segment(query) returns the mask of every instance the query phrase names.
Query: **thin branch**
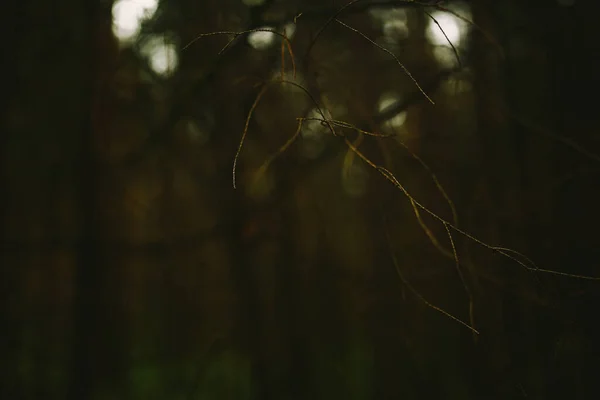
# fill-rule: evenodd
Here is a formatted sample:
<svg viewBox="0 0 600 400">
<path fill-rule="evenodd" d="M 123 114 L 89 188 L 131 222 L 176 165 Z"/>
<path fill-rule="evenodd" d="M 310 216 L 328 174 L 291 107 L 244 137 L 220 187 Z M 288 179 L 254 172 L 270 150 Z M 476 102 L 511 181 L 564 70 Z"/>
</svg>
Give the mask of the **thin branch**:
<svg viewBox="0 0 600 400">
<path fill-rule="evenodd" d="M 325 114 L 313 95 L 303 86 L 295 82 L 287 80 L 272 80 L 265 84 L 258 94 L 247 116 L 245 124 L 239 144 L 233 161 L 232 176 L 233 188 L 236 189 L 236 173 L 238 160 L 245 140 L 252 115 L 262 97 L 269 88 L 275 84 L 289 84 L 302 90 L 314 104 L 317 111 L 322 117 L 330 131 L 335 137 L 337 135 L 333 126 L 326 118 Z"/>
<path fill-rule="evenodd" d="M 198 35 L 180 49 L 183 51 L 189 48 L 193 44 L 199 40 L 206 37 L 224 35 L 233 35 L 233 38 L 229 40 L 227 44 L 220 50 L 218 54 L 221 55 L 238 37 L 243 35 L 258 32 L 269 32 L 281 37 L 284 40 L 289 42 L 289 40 L 285 34 L 272 29 L 262 28 L 257 28 L 241 31 L 220 31 L 204 33 Z"/>
<path fill-rule="evenodd" d="M 485 38 L 493 45 L 497 48 L 499 55 L 503 58 L 505 57 L 503 49 L 501 45 L 491 34 L 471 20 L 461 15 L 454 11 L 442 6 L 438 4 L 434 4 L 428 5 L 435 8 L 441 11 L 446 12 L 467 23 L 474 27 L 477 30 L 482 33 Z"/>
<path fill-rule="evenodd" d="M 359 157 L 402 191 L 404 195 L 420 209 L 424 211 L 431 216 L 460 234 L 485 248 L 493 251 L 515 262 L 527 270 L 540 272 L 568 277 L 587 280 L 600 281 L 600 277 L 594 277 L 568 273 L 538 268 L 534 263 L 532 267 L 509 253 L 512 253 L 531 261 L 521 253 L 514 250 L 509 250 L 503 247 L 495 246 L 486 243 L 458 227 L 430 210 L 415 199 L 397 179 L 394 174 L 385 168 L 374 163 L 359 150 L 345 137 L 345 144 L 350 147 Z"/>
<path fill-rule="evenodd" d="M 413 158 L 418 161 L 421 165 L 427 172 L 432 179 L 435 185 L 438 190 L 442 195 L 446 201 L 450 208 L 452 215 L 454 225 L 458 226 L 458 215 L 454 204 L 450 197 L 445 190 L 434 173 L 426 163 L 403 142 L 398 138 L 397 141 L 411 156 Z"/>
<path fill-rule="evenodd" d="M 342 176 L 347 179 L 350 175 L 352 166 L 356 157 L 355 153 L 349 149 L 344 157 L 342 165 Z M 357 137 L 354 142 L 354 145 L 357 149 L 363 141 L 365 136 L 359 133 Z"/>
<path fill-rule="evenodd" d="M 333 125 L 354 130 L 358 133 L 363 134 L 367 136 L 370 136 L 384 138 L 394 137 L 396 133 L 387 134 L 383 133 L 371 132 L 361 129 L 357 127 L 352 124 L 345 121 L 330 119 L 326 120 L 319 118 L 310 117 L 308 118 L 303 118 L 304 120 L 309 121 L 313 121 L 328 122 Z"/>
<path fill-rule="evenodd" d="M 479 335 L 479 331 L 472 326 L 439 307 L 431 303 L 420 294 L 408 281 L 404 276 L 401 270 L 396 254 L 391 245 L 391 240 L 387 226 L 387 224 L 384 217 L 384 229 L 389 249 L 394 266 L 399 277 L 404 285 L 420 300 L 427 306 L 439 312 L 445 316 L 464 326 L 476 335 Z"/>
<path fill-rule="evenodd" d="M 232 173 L 233 188 L 236 189 L 236 172 L 237 164 L 247 133 L 251 117 L 258 104 L 270 85 L 266 83 L 262 88 L 257 95 L 255 100 L 250 109 L 246 119 L 244 128 L 242 134 L 234 159 L 233 164 L 233 175 Z"/>
<path fill-rule="evenodd" d="M 551 131 L 537 124 L 531 120 L 519 115 L 512 111 L 508 110 L 505 112 L 518 123 L 530 131 L 550 138 L 568 147 L 582 155 L 596 162 L 600 162 L 600 155 L 589 151 L 582 146 L 571 139 Z"/>
<path fill-rule="evenodd" d="M 453 237 L 446 223 L 443 223 L 444 227 L 448 235 L 450 241 L 455 262 L 455 266 L 460 279 L 462 283 L 469 300 L 469 317 L 471 326 L 475 327 L 474 314 L 474 305 L 473 296 L 471 290 L 470 290 L 464 275 L 461 268 L 456 248 Z M 478 339 L 474 335 L 474 340 Z"/>
<path fill-rule="evenodd" d="M 298 118 L 298 125 L 296 130 L 294 134 L 274 153 L 266 159 L 257 172 L 257 177 L 265 173 L 268 168 L 273 161 L 279 156 L 285 152 L 296 140 L 299 136 L 305 119 L 303 118 Z"/>
<path fill-rule="evenodd" d="M 431 98 L 420 85 L 408 69 L 398 58 L 394 53 L 384 47 L 380 45 L 360 31 L 356 29 L 337 19 L 335 21 L 350 30 L 358 34 L 364 38 L 372 44 L 392 57 L 398 64 L 417 87 L 419 90 L 431 104 L 436 104 Z"/>
<path fill-rule="evenodd" d="M 413 200 L 409 199 L 410 202 L 416 217 L 417 221 L 424 232 L 430 241 L 437 250 L 442 254 L 447 257 L 451 258 L 454 256 L 450 252 L 441 245 L 433 233 L 425 223 L 422 219 L 420 214 L 419 209 Z"/>
<path fill-rule="evenodd" d="M 311 51 L 314 45 L 324 30 L 335 20 L 336 20 L 339 15 L 348 8 L 363 0 L 352 0 L 352 1 L 343 6 L 333 13 L 317 32 L 310 42 L 307 48 L 305 58 L 307 61 Z"/>
<path fill-rule="evenodd" d="M 456 48 L 452 42 L 449 38 L 444 30 L 439 23 L 433 16 L 433 15 L 426 11 L 423 12 L 438 26 L 438 27 L 451 47 L 455 56 L 457 60 L 458 64 L 459 67 L 462 68 L 462 63 L 458 52 Z"/>
<path fill-rule="evenodd" d="M 327 19 L 326 23 L 320 27 L 318 33 L 311 42 L 309 49 L 313 47 L 318 37 L 322 32 L 333 20 L 330 16 L 350 15 L 363 13 L 371 9 L 376 8 L 384 9 L 387 8 L 420 8 L 430 6 L 436 6 L 442 2 L 439 0 L 424 2 L 405 0 L 386 0 L 362 2 L 362 0 L 358 0 L 345 5 L 341 9 L 338 7 L 327 6 L 315 7 L 301 10 L 300 12 L 296 12 L 279 14 L 274 18 L 266 18 L 263 25 L 278 25 L 291 20 L 297 24 L 300 20 L 315 19 Z M 308 57 L 310 50 L 306 54 Z"/>
</svg>

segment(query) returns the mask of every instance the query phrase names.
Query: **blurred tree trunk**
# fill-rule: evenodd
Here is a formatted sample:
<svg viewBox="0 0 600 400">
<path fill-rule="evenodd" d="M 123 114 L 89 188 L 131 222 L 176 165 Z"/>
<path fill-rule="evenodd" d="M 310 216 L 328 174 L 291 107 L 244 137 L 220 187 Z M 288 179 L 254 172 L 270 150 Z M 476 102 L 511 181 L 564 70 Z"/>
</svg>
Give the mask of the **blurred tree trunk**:
<svg viewBox="0 0 600 400">
<path fill-rule="evenodd" d="M 507 84 L 503 70 L 505 66 L 502 56 L 481 32 L 473 32 L 472 57 L 475 78 L 474 85 L 475 90 L 479 141 L 481 147 L 480 156 L 481 174 L 476 192 L 485 193 L 484 198 L 474 202 L 477 225 L 468 227 L 468 230 L 478 232 L 488 243 L 521 249 L 522 242 L 517 239 L 521 221 L 520 194 L 518 190 L 520 175 L 515 156 L 515 136 L 503 112 L 507 105 Z M 475 294 L 476 317 L 482 337 L 477 346 L 482 350 L 483 359 L 477 361 L 487 366 L 476 371 L 483 374 L 477 378 L 481 383 L 480 390 L 489 395 L 493 392 L 496 398 L 512 397 L 516 389 L 514 381 L 510 376 L 513 361 L 507 336 L 508 324 L 505 294 L 501 291 L 493 291 L 477 287 Z M 473 21 L 488 34 L 501 41 L 503 19 L 510 5 L 489 0 L 472 2 Z M 494 272 L 503 282 L 512 282 L 517 267 L 501 261 Z M 489 268 L 483 262 L 479 268 Z M 491 253 L 484 256 L 490 260 Z"/>
<path fill-rule="evenodd" d="M 104 97 L 108 94 L 106 89 L 117 51 L 111 29 L 111 4 L 96 0 L 74 7 L 73 11 L 86 29 L 85 49 L 73 49 L 72 51 L 84 55 L 80 85 L 84 96 L 81 100 L 81 110 L 73 114 L 81 120 L 79 134 L 75 140 L 78 150 L 75 160 L 76 177 L 74 181 L 76 188 L 80 226 L 76 263 L 73 284 L 73 319 L 70 378 L 68 399 L 77 400 L 90 398 L 106 391 L 122 392 L 126 341 L 127 333 L 124 329 L 122 275 L 118 269 L 120 256 L 118 247 L 106 247 L 114 235 L 104 219 L 104 210 L 101 206 L 106 188 L 104 173 L 98 158 L 95 144 L 107 134 L 105 120 L 113 118 Z"/>
<path fill-rule="evenodd" d="M 15 328 L 19 326 L 18 307 L 20 272 L 15 266 L 15 256 L 11 252 L 11 245 L 9 241 L 11 237 L 8 227 L 11 200 L 9 191 L 10 183 L 13 174 L 9 151 L 10 143 L 14 139 L 9 122 L 13 116 L 11 105 L 18 93 L 20 81 L 18 77 L 19 63 L 7 61 L 3 63 L 2 86 L 3 90 L 0 96 L 0 122 L 0 185 L 0 326 L 4 327 L 3 332 L 0 336 L 0 353 L 4 356 L 0 366 L 0 398 L 17 398 L 20 394 L 18 390 L 18 375 L 15 369 L 19 356 L 19 330 Z M 27 22 L 25 17 L 26 1 L 21 1 L 16 6 L 4 1 L 0 6 L 0 33 L 5 40 L 3 47 L 3 60 L 16 60 L 23 40 L 21 29 Z"/>
<path fill-rule="evenodd" d="M 595 77 L 589 54 L 598 49 L 583 37 L 594 33 L 592 13 L 579 11 L 564 14 L 548 2 L 472 1 L 473 20 L 504 47 L 504 59 L 477 29 L 465 58 L 465 74 L 439 73 L 424 32 L 430 21 L 417 3 L 385 2 L 383 14 L 396 15 L 399 20 L 374 23 L 366 9 L 374 5 L 363 1 L 337 16 L 378 43 L 387 43 L 386 30 L 403 19 L 393 7 L 408 7 L 409 36 L 389 46 L 424 85 L 436 99 L 435 107 L 427 104 L 398 64 L 362 37 L 331 20 L 311 52 L 309 73 L 301 61 L 312 37 L 345 0 L 331 3 L 270 1 L 251 9 L 238 0 L 199 2 L 195 0 L 164 0 L 133 46 L 120 48 L 112 32 L 111 0 L 46 2 L 24 0 L 2 14 L 12 77 L 5 77 L 1 102 L 7 133 L 0 136 L 0 210 L 3 227 L 0 279 L 0 324 L 11 327 L 0 338 L 4 361 L 0 398 L 118 398 L 163 399 L 189 393 L 190 398 L 289 399 L 458 397 L 463 398 L 539 398 L 589 395 L 582 380 L 593 382 L 594 355 L 597 345 L 583 339 L 592 328 L 597 288 L 528 274 L 520 266 L 473 244 L 467 280 L 473 285 L 477 337 L 436 310 L 431 303 L 468 322 L 467 296 L 452 261 L 437 252 L 419 225 L 405 196 L 368 166 L 357 191 L 346 187 L 350 169 L 366 166 L 356 156 L 351 167 L 345 142 L 327 132 L 313 142 L 303 136 L 270 166 L 268 187 L 262 196 L 252 192 L 253 172 L 295 131 L 297 118 L 314 106 L 289 88 L 273 88 L 255 109 L 238 167 L 238 191 L 231 188 L 231 163 L 259 82 L 279 75 L 280 47 L 257 51 L 240 35 L 223 56 L 216 55 L 228 37 L 210 35 L 179 54 L 178 70 L 170 78 L 155 76 L 138 50 L 150 36 L 171 32 L 183 42 L 197 34 L 269 25 L 272 18 L 286 24 L 300 11 L 294 43 L 299 79 L 338 119 L 376 130 L 383 124 L 375 114 L 379 97 L 390 90 L 410 105 L 400 137 L 434 170 L 458 207 L 460 227 L 487 243 L 514 248 L 553 270 L 585 269 L 598 254 L 597 234 L 583 231 L 598 215 L 597 175 L 580 173 L 586 164 L 532 131 L 530 120 L 588 139 L 594 109 L 576 90 L 580 71 Z M 425 170 L 393 141 L 366 137 L 360 148 L 378 164 L 385 160 L 414 197 L 449 221 L 451 213 Z M 475 92 L 464 88 L 452 94 L 436 92 L 448 75 L 463 80 L 473 71 Z M 450 246 L 443 225 L 423 213 L 423 218 L 446 248 Z M 397 274 L 390 246 L 407 281 L 431 304 L 418 298 Z M 323 145 L 321 154 L 306 158 L 307 143 Z M 462 239 L 455 234 L 459 258 L 463 258 Z M 193 137 L 204 123 L 206 138 Z M 382 210 L 390 226 L 381 226 Z"/>
</svg>

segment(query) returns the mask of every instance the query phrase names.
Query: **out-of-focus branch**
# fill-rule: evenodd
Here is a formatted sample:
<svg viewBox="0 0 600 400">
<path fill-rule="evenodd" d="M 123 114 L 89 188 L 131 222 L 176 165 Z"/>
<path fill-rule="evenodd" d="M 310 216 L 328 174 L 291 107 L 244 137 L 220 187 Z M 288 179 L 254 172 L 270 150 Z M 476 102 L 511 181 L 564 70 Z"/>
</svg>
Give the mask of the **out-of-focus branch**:
<svg viewBox="0 0 600 400">
<path fill-rule="evenodd" d="M 337 156 L 342 152 L 346 150 L 346 146 L 338 146 L 334 147 L 329 147 L 321 157 L 313 160 L 305 160 L 299 161 L 300 165 L 289 172 L 293 175 L 287 175 L 278 184 L 280 187 L 278 198 L 273 200 L 273 202 L 282 201 L 282 197 L 293 192 L 293 188 L 306 177 L 312 174 L 328 161 Z M 384 110 L 384 112 L 373 116 L 372 120 L 376 123 L 382 123 L 393 117 L 397 114 L 413 106 L 426 100 L 420 91 L 416 90 L 413 93 Z M 432 96 L 442 84 L 452 75 L 462 70 L 458 68 L 441 71 L 423 85 L 423 86 Z"/>
<path fill-rule="evenodd" d="M 363 1 L 359 0 L 353 4 L 344 6 L 344 10 L 340 13 L 340 7 L 326 6 L 316 7 L 295 12 L 278 13 L 271 16 L 266 16 L 263 23 L 270 25 L 286 23 L 292 21 L 300 21 L 308 19 L 329 19 L 333 16 L 356 14 L 362 13 L 371 9 L 377 8 L 381 9 L 390 8 L 407 8 L 430 7 L 437 6 L 440 2 L 439 0 L 421 1 L 393 0 L 367 1 Z"/>
<path fill-rule="evenodd" d="M 374 116 L 373 119 L 376 123 L 382 123 L 392 118 L 399 113 L 420 102 L 424 99 L 421 91 L 416 91 L 386 108 L 380 113 Z M 454 68 L 452 69 L 448 69 L 442 70 L 428 82 L 422 86 L 425 92 L 433 94 L 441 84 L 454 74 L 458 73 L 463 69 L 459 68 Z"/>
<path fill-rule="evenodd" d="M 162 145 L 170 139 L 172 131 L 176 125 L 189 111 L 188 106 L 196 95 L 213 82 L 216 75 L 221 70 L 223 66 L 231 62 L 239 62 L 240 53 L 247 45 L 245 41 L 236 38 L 228 47 L 226 51 L 218 55 L 208 70 L 207 73 L 191 82 L 187 82 L 179 97 L 175 99 L 166 118 L 163 123 L 151 131 L 145 144 L 123 161 L 122 166 L 127 167 L 137 164 L 140 161 L 149 153 L 151 149 Z M 250 16 L 248 24 L 242 31 L 249 31 L 263 26 L 265 22 L 262 17 L 268 10 L 274 2 L 274 0 L 267 0 L 264 4 L 250 9 Z"/>
<path fill-rule="evenodd" d="M 188 113 L 188 106 L 194 97 L 212 82 L 220 69 L 229 62 L 238 62 L 240 51 L 245 48 L 246 43 L 238 38 L 230 45 L 225 53 L 217 57 L 205 75 L 195 81 L 188 84 L 173 103 L 168 114 L 163 123 L 151 131 L 145 144 L 125 159 L 121 165 L 125 167 L 135 165 L 145 157 L 153 148 L 163 146 L 171 137 L 170 133 L 178 122 Z M 270 14 L 269 12 L 275 1 L 270 0 L 259 6 L 250 8 L 250 18 L 247 26 L 241 31 L 246 31 L 267 25 L 279 25 L 296 20 L 331 18 L 331 16 L 340 14 L 340 7 L 326 6 L 292 12 Z M 423 1 L 391 0 L 365 1 L 359 0 L 343 10 L 342 15 L 361 13 L 373 8 L 409 8 L 429 6 L 434 6 L 438 4 L 439 0 Z M 395 106 L 386 111 L 389 117 L 383 116 L 377 121 L 384 121 L 397 113 L 402 109 L 411 105 L 419 100 L 411 96 L 409 100 Z M 432 86 L 438 86 L 434 81 Z M 427 86 L 427 92 L 432 90 Z M 269 15 L 275 15 L 271 19 Z M 441 77 L 441 81 L 446 77 Z"/>
</svg>

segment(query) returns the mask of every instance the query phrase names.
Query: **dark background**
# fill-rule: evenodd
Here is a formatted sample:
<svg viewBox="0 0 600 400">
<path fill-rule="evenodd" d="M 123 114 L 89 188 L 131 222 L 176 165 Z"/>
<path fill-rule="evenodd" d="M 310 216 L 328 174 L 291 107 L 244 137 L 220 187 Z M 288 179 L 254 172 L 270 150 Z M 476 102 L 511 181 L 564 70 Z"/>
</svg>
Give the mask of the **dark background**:
<svg viewBox="0 0 600 400">
<path fill-rule="evenodd" d="M 169 33 L 181 48 L 200 33 L 244 30 L 269 25 L 279 29 L 301 12 L 292 42 L 299 80 L 318 101 L 344 107 L 337 117 L 369 131 L 381 131 L 386 119 L 376 112 L 379 95 L 392 89 L 402 96 L 395 108 L 408 113 L 401 140 L 429 166 L 456 206 L 459 227 L 486 244 L 514 249 L 545 270 L 600 278 L 600 139 L 597 103 L 600 44 L 593 2 L 576 1 L 567 7 L 556 1 L 468 1 L 474 24 L 461 51 L 461 65 L 440 66 L 424 33 L 434 7 L 383 0 L 383 9 L 406 8 L 411 34 L 392 49 L 436 103 L 430 105 L 390 56 L 332 20 L 310 48 L 310 41 L 346 1 L 270 1 L 253 9 L 236 0 L 164 0 L 131 47 L 121 47 L 111 31 L 112 0 L 24 0 L 0 4 L 2 48 L 0 216 L 2 227 L 0 286 L 0 396 L 7 399 L 516 399 L 590 399 L 598 397 L 598 313 L 600 282 L 532 270 L 452 230 L 463 279 L 456 269 L 444 224 L 422 210 L 419 214 L 445 251 L 439 251 L 422 229 L 405 194 L 350 151 L 342 135 L 354 142 L 359 134 L 342 128 L 335 137 L 324 128 L 320 139 L 301 138 L 272 163 L 264 179 L 254 179 L 257 170 L 292 134 L 312 105 L 306 96 L 286 85 L 274 86 L 255 109 L 237 167 L 238 189 L 232 189 L 232 164 L 248 113 L 263 83 L 281 71 L 281 46 L 255 51 L 242 36 L 220 57 L 227 36 L 206 37 L 179 53 L 178 69 L 167 78 L 153 73 L 137 50 L 147 35 Z M 395 138 L 365 137 L 359 147 L 375 164 L 387 167 L 418 201 L 451 223 L 452 213 L 429 173 Z M 362 0 L 337 16 L 373 39 L 381 34 L 368 15 L 374 3 Z M 431 304 L 475 326 L 478 335 L 433 308 Z M 317 157 L 306 157 L 309 146 L 323 146 Z M 197 129 L 207 135 L 201 142 L 188 134 Z M 292 61 L 285 55 L 288 79 Z"/>
</svg>

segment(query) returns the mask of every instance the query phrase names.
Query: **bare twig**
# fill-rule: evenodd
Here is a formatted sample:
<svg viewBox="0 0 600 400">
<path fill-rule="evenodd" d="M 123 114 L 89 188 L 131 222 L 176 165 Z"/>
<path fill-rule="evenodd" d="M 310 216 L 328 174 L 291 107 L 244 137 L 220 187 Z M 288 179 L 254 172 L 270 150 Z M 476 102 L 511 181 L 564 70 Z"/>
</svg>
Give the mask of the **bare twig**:
<svg viewBox="0 0 600 400">
<path fill-rule="evenodd" d="M 287 80 L 273 80 L 268 82 L 267 82 L 259 92 L 255 100 L 248 113 L 240 141 L 234 158 L 232 174 L 233 188 L 236 189 L 236 173 L 238 160 L 244 143 L 251 118 L 253 113 L 261 99 L 268 89 L 275 84 L 289 84 L 302 90 L 306 94 L 316 107 L 317 111 L 322 117 L 330 131 L 335 136 L 337 135 L 333 126 L 326 118 L 322 108 L 311 93 L 303 86 L 295 82 Z"/>
<path fill-rule="evenodd" d="M 380 45 L 370 38 L 363 33 L 356 29 L 337 19 L 335 21 L 348 29 L 358 34 L 364 38 L 372 44 L 392 57 L 398 64 L 417 87 L 419 90 L 431 104 L 436 104 L 420 85 L 416 79 L 414 78 L 412 74 L 408 69 L 398 58 L 394 53 L 384 47 Z"/>
<path fill-rule="evenodd" d="M 554 132 L 541 126 L 533 121 L 518 114 L 508 109 L 506 112 L 508 116 L 512 118 L 519 124 L 526 128 L 530 131 L 537 134 L 548 137 L 568 147 L 593 161 L 600 162 L 600 155 L 589 151 L 582 146 L 571 139 Z"/>
<path fill-rule="evenodd" d="M 438 4 L 431 4 L 430 6 L 435 8 L 441 11 L 446 12 L 467 23 L 474 27 L 477 30 L 493 45 L 495 46 L 498 51 L 498 54 L 504 59 L 504 51 L 501 44 L 488 32 L 477 24 L 471 20 L 446 7 L 442 6 Z"/>
<path fill-rule="evenodd" d="M 433 16 L 433 15 L 426 11 L 424 11 L 425 13 L 438 27 L 451 47 L 455 56 L 457 60 L 458 64 L 459 67 L 462 68 L 462 63 L 458 52 L 456 48 L 452 42 L 449 38 L 444 30 L 439 23 Z"/>
<path fill-rule="evenodd" d="M 431 303 L 420 294 L 408 281 L 404 276 L 401 269 L 394 250 L 392 247 L 391 242 L 389 231 L 387 227 L 387 223 L 384 217 L 384 229 L 388 245 L 394 266 L 399 277 L 403 284 L 420 300 L 427 306 L 460 324 L 467 328 L 476 335 L 479 335 L 479 331 L 472 326 L 465 322 L 439 307 Z"/>
<path fill-rule="evenodd" d="M 462 283 L 469 300 L 469 313 L 470 325 L 475 328 L 474 313 L 474 305 L 473 296 L 462 270 L 460 264 L 456 248 L 453 237 L 446 223 L 443 223 L 444 227 L 448 235 L 450 241 L 455 262 L 455 266 L 460 279 Z M 478 339 L 474 334 L 474 340 Z"/>
<path fill-rule="evenodd" d="M 258 32 L 267 32 L 272 33 L 280 37 L 286 41 L 290 41 L 285 34 L 272 29 L 262 28 L 257 28 L 241 31 L 218 31 L 205 33 L 197 35 L 195 38 L 182 47 L 182 51 L 186 50 L 193 44 L 199 40 L 205 37 L 227 35 L 233 35 L 233 38 L 229 40 L 227 44 L 221 50 L 218 54 L 222 54 L 230 45 L 234 40 L 243 35 Z"/>
<path fill-rule="evenodd" d="M 486 243 L 469 233 L 463 230 L 435 213 L 415 199 L 397 179 L 394 174 L 385 168 L 374 163 L 359 150 L 345 137 L 345 144 L 352 149 L 361 159 L 392 183 L 415 205 L 420 209 L 439 221 L 470 240 L 511 260 L 518 264 L 527 270 L 532 271 L 580 279 L 589 280 L 600 281 L 600 277 L 595 277 L 573 274 L 550 270 L 540 268 L 523 254 L 517 251 L 498 246 L 494 246 Z M 516 255 L 527 260 L 532 265 L 530 266 L 512 254 Z"/>
</svg>

